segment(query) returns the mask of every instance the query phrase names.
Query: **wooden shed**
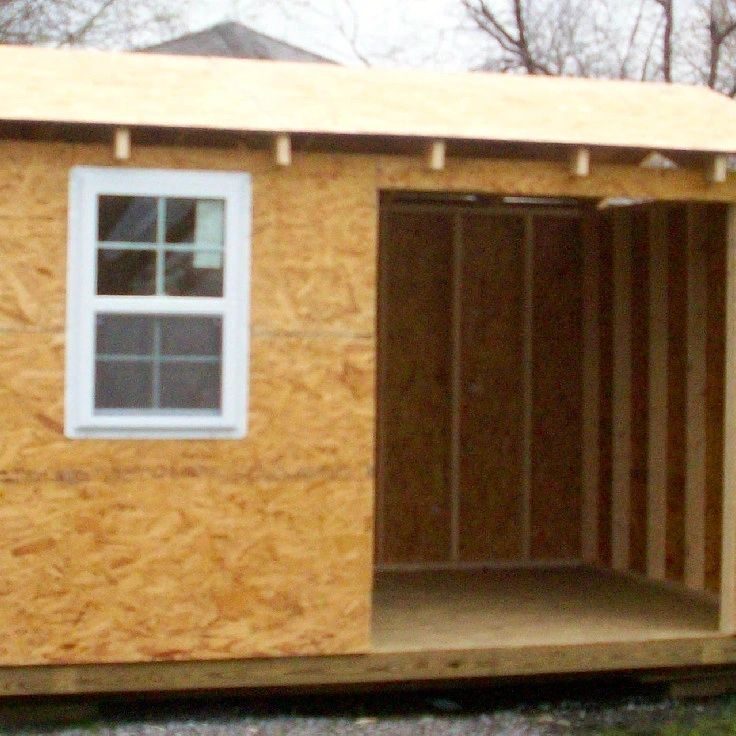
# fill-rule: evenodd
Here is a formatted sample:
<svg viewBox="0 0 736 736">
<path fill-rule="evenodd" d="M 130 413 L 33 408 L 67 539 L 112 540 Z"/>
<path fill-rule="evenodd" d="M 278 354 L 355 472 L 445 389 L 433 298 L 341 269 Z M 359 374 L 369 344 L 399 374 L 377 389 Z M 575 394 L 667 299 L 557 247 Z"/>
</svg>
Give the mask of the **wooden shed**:
<svg viewBox="0 0 736 736">
<path fill-rule="evenodd" d="M 686 86 L 466 74 L 345 69 L 330 66 L 0 47 L 0 693 L 6 695 L 386 682 L 736 664 L 736 178 L 726 166 L 736 147 L 736 105 L 711 91 Z"/>
</svg>

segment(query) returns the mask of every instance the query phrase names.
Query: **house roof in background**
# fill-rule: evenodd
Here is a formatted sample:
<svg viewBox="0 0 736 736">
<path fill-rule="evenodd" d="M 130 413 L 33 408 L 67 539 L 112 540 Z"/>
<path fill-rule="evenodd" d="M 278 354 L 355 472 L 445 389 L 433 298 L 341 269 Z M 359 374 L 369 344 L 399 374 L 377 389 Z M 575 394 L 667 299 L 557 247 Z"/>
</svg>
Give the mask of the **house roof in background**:
<svg viewBox="0 0 736 736">
<path fill-rule="evenodd" d="M 329 59 L 261 33 L 239 22 L 224 22 L 206 29 L 184 35 L 140 50 L 146 53 L 226 57 L 238 58 L 304 62 L 335 63 Z"/>
<path fill-rule="evenodd" d="M 6 46 L 0 48 L 0 120 L 275 133 L 299 133 L 561 144 L 707 152 L 736 152 L 736 102 L 707 89 L 682 85 L 467 73 L 350 68 L 327 64 L 297 63 Z"/>
</svg>

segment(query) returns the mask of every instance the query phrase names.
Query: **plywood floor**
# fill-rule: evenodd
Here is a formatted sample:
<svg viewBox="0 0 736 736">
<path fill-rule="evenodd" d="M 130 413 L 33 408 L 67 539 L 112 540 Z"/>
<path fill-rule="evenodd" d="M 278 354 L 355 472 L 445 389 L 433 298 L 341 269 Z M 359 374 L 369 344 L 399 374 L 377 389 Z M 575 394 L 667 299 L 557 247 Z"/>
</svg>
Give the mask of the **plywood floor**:
<svg viewBox="0 0 736 736">
<path fill-rule="evenodd" d="M 401 652 L 615 642 L 631 642 L 711 636 L 717 632 L 717 608 L 706 601 L 613 573 L 586 567 L 565 568 L 419 572 L 379 572 L 376 577 L 374 595 L 373 650 L 377 652 Z"/>
<path fill-rule="evenodd" d="M 376 582 L 373 651 L 339 656 L 303 656 L 205 661 L 30 667 L 0 667 L 0 700 L 2 696 L 256 688 L 436 681 L 572 673 L 736 665 L 736 638 L 717 632 L 715 607 L 697 599 L 586 567 L 569 569 L 380 574 Z"/>
</svg>

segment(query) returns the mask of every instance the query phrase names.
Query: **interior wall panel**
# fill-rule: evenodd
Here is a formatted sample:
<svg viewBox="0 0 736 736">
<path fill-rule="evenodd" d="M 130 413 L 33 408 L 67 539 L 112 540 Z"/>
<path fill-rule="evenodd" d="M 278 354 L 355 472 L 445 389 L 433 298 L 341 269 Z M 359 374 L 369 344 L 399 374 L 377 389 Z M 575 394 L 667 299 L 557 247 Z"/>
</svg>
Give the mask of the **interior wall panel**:
<svg viewBox="0 0 736 736">
<path fill-rule="evenodd" d="M 523 401 L 523 334 L 519 328 L 523 321 L 522 305 L 524 221 L 521 217 L 469 215 L 463 218 L 462 234 L 463 268 L 462 289 L 460 433 L 461 462 L 458 488 L 460 504 L 460 558 L 465 561 L 519 559 L 523 551 L 523 540 L 520 533 L 524 526 L 522 501 Z"/>
<path fill-rule="evenodd" d="M 612 565 L 615 570 L 627 571 L 630 565 L 631 475 L 632 433 L 631 399 L 632 379 L 632 346 L 631 323 L 632 301 L 632 253 L 631 212 L 626 208 L 615 208 L 611 214 L 613 225 L 613 369 L 612 406 Z"/>
<path fill-rule="evenodd" d="M 598 542 L 600 442 L 600 333 L 599 324 L 600 302 L 600 246 L 596 214 L 588 213 L 583 219 L 582 225 L 583 243 L 583 360 L 581 476 L 582 497 L 581 514 L 581 543 L 582 559 L 590 564 L 598 563 Z"/>
<path fill-rule="evenodd" d="M 726 273 L 726 207 L 712 205 L 694 207 L 699 224 L 698 228 L 706 234 L 707 282 L 706 394 L 706 457 L 705 544 L 705 582 L 707 591 L 719 592 L 721 576 L 721 543 L 723 495 L 725 353 Z"/>
<path fill-rule="evenodd" d="M 398 206 L 383 215 L 379 347 L 378 565 L 459 565 L 527 559 L 529 548 L 536 559 L 579 559 L 580 541 L 582 401 L 582 271 L 581 222 L 577 218 L 534 215 L 534 225 L 525 210 L 506 214 Z M 525 292 L 524 253 L 528 234 L 533 240 L 532 281 Z M 530 325 L 528 346 L 532 357 L 529 394 L 525 389 L 525 323 Z M 531 472 L 529 495 L 524 494 L 524 461 L 528 447 Z"/>
<path fill-rule="evenodd" d="M 631 474 L 630 505 L 630 569 L 641 574 L 646 574 L 647 473 L 648 463 L 647 447 L 648 437 L 648 383 L 649 361 L 648 347 L 649 341 L 649 216 L 647 208 L 636 208 L 631 214 L 632 291 L 631 314 L 632 341 L 631 348 L 632 369 L 631 374 Z"/>
<path fill-rule="evenodd" d="M 613 296 L 613 228 L 609 218 L 602 218 L 599 222 L 600 274 L 600 309 L 599 316 L 600 362 L 600 424 L 599 439 L 600 443 L 598 520 L 599 524 L 599 562 L 605 566 L 610 566 L 612 560 L 611 539 L 612 475 L 612 399 L 613 377 L 613 322 L 612 318 Z"/>
<path fill-rule="evenodd" d="M 539 216 L 534 219 L 534 256 L 533 385 L 531 521 L 531 551 L 533 559 L 556 559 L 580 556 L 581 458 L 582 336 L 582 251 L 580 221 L 569 218 Z"/>
<path fill-rule="evenodd" d="M 684 509 L 684 583 L 689 589 L 701 591 L 705 589 L 705 544 L 706 488 L 707 339 L 707 230 L 702 228 L 699 216 L 694 207 L 686 206 L 687 224 L 686 252 L 687 272 L 687 309 L 686 332 L 687 371 L 686 384 L 686 471 Z"/>
<path fill-rule="evenodd" d="M 667 468 L 669 385 L 669 368 L 668 290 L 669 253 L 667 238 L 667 209 L 665 205 L 655 204 L 649 210 L 649 343 L 647 465 L 647 576 L 658 581 L 666 579 L 667 491 Z"/>
<path fill-rule="evenodd" d="M 723 503 L 722 512 L 723 516 L 721 554 L 721 571 L 719 625 L 720 632 L 732 636 L 736 633 L 736 526 L 733 521 L 736 516 L 736 245 L 736 207 L 729 205 L 726 212 L 725 263 L 725 341 L 724 380 Z"/>
<path fill-rule="evenodd" d="M 684 575 L 685 537 L 684 510 L 686 467 L 687 350 L 687 218 L 685 206 L 667 208 L 667 231 L 669 260 L 668 283 L 668 404 L 667 427 L 667 488 L 666 547 L 666 576 L 669 581 L 682 581 Z"/>
<path fill-rule="evenodd" d="M 631 249 L 631 468 L 628 571 L 684 585 L 686 565 L 695 566 L 699 558 L 704 557 L 706 590 L 718 592 L 722 514 L 724 366 L 725 344 L 725 207 L 716 205 L 647 204 L 626 206 Z M 601 247 L 600 274 L 600 469 L 599 522 L 601 563 L 610 567 L 610 508 L 615 492 L 611 470 L 613 429 L 612 396 L 615 346 L 610 315 L 613 303 L 614 261 L 612 257 L 613 213 L 605 210 L 597 217 L 597 232 Z M 692 267 L 693 248 L 704 255 L 706 273 L 700 275 L 699 291 L 706 295 L 700 320 L 704 349 L 694 349 L 693 341 L 702 342 L 688 325 L 696 311 Z M 687 498 L 687 477 L 694 477 L 695 469 L 688 466 L 688 458 L 698 458 L 702 452 L 704 467 L 699 488 L 689 490 L 690 495 L 701 493 L 703 498 Z M 702 433 L 691 425 L 702 418 Z M 691 579 L 690 587 L 702 588 Z M 703 520 L 692 517 L 703 513 Z"/>
<path fill-rule="evenodd" d="M 451 305 L 453 218 L 445 214 L 386 213 L 382 222 L 379 278 L 382 288 L 379 311 L 379 339 L 380 349 L 379 390 L 380 453 L 378 458 L 381 489 L 379 501 L 382 516 L 379 564 L 446 562 L 451 559 L 451 489 L 450 485 L 452 336 Z"/>
</svg>

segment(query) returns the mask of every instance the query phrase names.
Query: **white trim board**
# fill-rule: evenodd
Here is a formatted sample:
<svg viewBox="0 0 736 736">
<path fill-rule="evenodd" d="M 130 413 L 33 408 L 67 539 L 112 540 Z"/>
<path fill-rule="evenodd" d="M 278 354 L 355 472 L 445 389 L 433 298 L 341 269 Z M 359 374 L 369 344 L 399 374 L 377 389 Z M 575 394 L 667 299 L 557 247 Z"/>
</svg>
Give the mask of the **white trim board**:
<svg viewBox="0 0 736 736">
<path fill-rule="evenodd" d="M 65 431 L 69 438 L 204 439 L 244 437 L 247 431 L 251 204 L 251 177 L 246 173 L 79 166 L 72 169 L 70 176 L 66 348 Z M 224 255 L 223 291 L 221 296 L 209 297 L 155 295 L 149 296 L 97 296 L 98 200 L 99 195 L 142 196 L 166 198 L 221 199 L 225 200 L 223 249 Z M 211 411 L 102 411 L 95 408 L 95 319 L 98 314 L 177 316 L 220 316 L 222 321 L 220 409 Z"/>
</svg>

